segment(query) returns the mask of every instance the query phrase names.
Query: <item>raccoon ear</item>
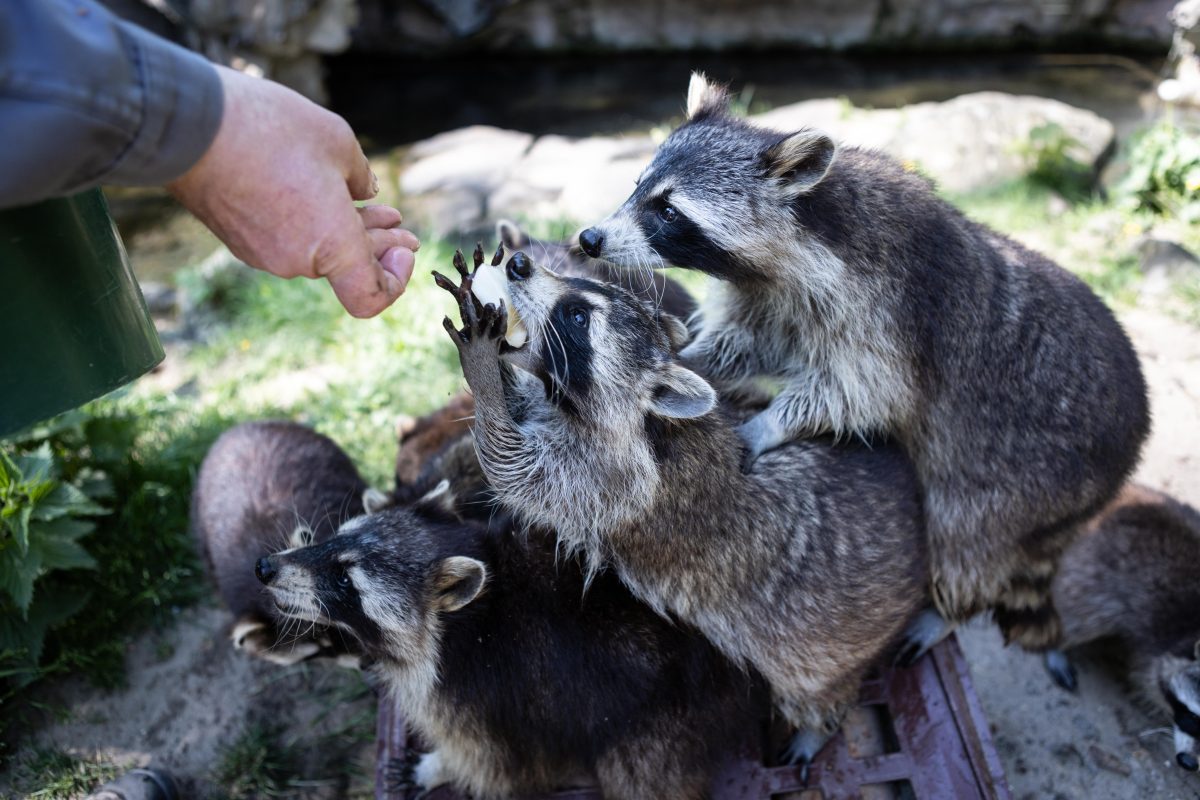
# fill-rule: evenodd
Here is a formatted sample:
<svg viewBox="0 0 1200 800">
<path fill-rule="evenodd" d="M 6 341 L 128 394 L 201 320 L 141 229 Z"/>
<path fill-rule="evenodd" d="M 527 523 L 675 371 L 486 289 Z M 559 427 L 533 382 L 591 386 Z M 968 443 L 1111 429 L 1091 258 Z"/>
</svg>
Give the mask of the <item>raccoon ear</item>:
<svg viewBox="0 0 1200 800">
<path fill-rule="evenodd" d="M 690 79 L 687 96 L 687 116 L 689 120 L 708 115 L 722 113 L 727 109 L 728 101 L 728 93 L 724 88 L 709 82 L 703 72 L 693 71 Z"/>
<path fill-rule="evenodd" d="M 696 373 L 676 363 L 670 363 L 655 389 L 651 403 L 650 412 L 661 417 L 683 419 L 699 417 L 709 412 L 716 404 L 716 394 L 712 387 Z"/>
<path fill-rule="evenodd" d="M 437 567 L 433 582 L 435 594 L 434 603 L 437 609 L 444 612 L 453 612 L 469 604 L 480 594 L 487 580 L 487 570 L 483 563 L 473 558 L 457 556 L 444 559 Z"/>
<path fill-rule="evenodd" d="M 501 219 L 496 224 L 496 235 L 506 250 L 513 251 L 526 247 L 530 240 L 516 222 L 506 219 Z"/>
<path fill-rule="evenodd" d="M 684 322 L 672 314 L 659 310 L 657 314 L 658 319 L 668 336 L 673 350 L 678 351 L 690 340 L 690 333 Z"/>
<path fill-rule="evenodd" d="M 451 488 L 449 479 L 443 479 L 432 489 L 418 499 L 415 505 L 428 512 L 457 519 L 459 518 L 455 505 L 456 497 Z"/>
<path fill-rule="evenodd" d="M 364 490 L 361 500 L 365 514 L 373 514 L 379 512 L 393 504 L 393 499 L 383 492 L 373 487 Z"/>
<path fill-rule="evenodd" d="M 836 146 L 828 136 L 818 131 L 804 130 L 788 136 L 765 151 L 764 158 L 767 175 L 781 180 L 787 193 L 797 195 L 812 189 L 824 178 L 832 163 L 836 152 Z"/>
</svg>

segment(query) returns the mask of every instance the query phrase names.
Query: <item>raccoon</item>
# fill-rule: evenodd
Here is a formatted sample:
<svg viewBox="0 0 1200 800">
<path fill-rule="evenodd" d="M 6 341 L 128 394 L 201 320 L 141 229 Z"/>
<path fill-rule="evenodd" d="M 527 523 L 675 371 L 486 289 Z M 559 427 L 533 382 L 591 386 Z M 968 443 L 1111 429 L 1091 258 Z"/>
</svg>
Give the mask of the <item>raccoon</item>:
<svg viewBox="0 0 1200 800">
<path fill-rule="evenodd" d="M 260 583 L 255 580 L 252 567 L 258 558 L 280 549 L 280 545 L 301 546 L 329 539 L 342 522 L 363 512 L 362 497 L 367 488 L 349 458 L 331 440 L 303 426 L 288 422 L 255 422 L 241 424 L 223 433 L 210 448 L 200 467 L 191 501 L 190 524 L 222 599 L 234 616 L 231 634 L 234 646 L 274 663 L 289 664 L 312 657 L 349 655 L 348 644 L 338 632 L 315 629 L 303 637 L 284 636 L 285 628 Z"/>
<path fill-rule="evenodd" d="M 764 455 L 749 474 L 742 473 L 737 432 L 715 409 L 716 393 L 700 376 L 678 363 L 673 350 L 687 335 L 682 322 L 615 285 L 554 275 L 518 251 L 505 265 L 513 305 L 530 332 L 526 344 L 517 350 L 504 342 L 507 309 L 479 305 L 471 293 L 473 278 L 458 255 L 455 262 L 463 276 L 459 287 L 435 272 L 437 283 L 457 297 L 466 328 L 461 331 L 445 320 L 476 402 L 474 440 L 482 469 L 501 504 L 534 525 L 553 529 L 566 549 L 580 553 L 593 573 L 609 563 L 637 597 L 661 614 L 695 626 L 730 659 L 761 671 L 783 716 L 799 730 L 784 756 L 806 765 L 855 700 L 861 677 L 925 601 L 926 569 L 919 491 L 910 465 L 899 450 L 885 444 L 832 446 L 828 441 L 798 442 Z"/>
<path fill-rule="evenodd" d="M 769 406 L 740 427 L 749 462 L 783 442 L 805 435 L 868 436 L 884 433 L 898 440 L 915 464 L 925 495 L 934 606 L 913 629 L 908 654 L 914 658 L 961 621 L 990 608 L 1008 639 L 1036 651 L 1053 643 L 1059 624 L 1048 593 L 1056 559 L 1081 524 L 1111 499 L 1137 462 L 1148 428 L 1146 389 L 1135 351 L 1112 313 L 1084 283 L 1048 259 L 966 217 L 936 196 L 929 182 L 881 153 L 836 145 L 812 129 L 786 133 L 760 128 L 728 114 L 726 93 L 694 73 L 688 93 L 688 119 L 665 140 L 630 197 L 614 214 L 578 236 L 583 252 L 628 270 L 672 265 L 699 270 L 714 278 L 693 338 L 681 357 L 723 389 L 768 376 L 785 384 Z"/>
<path fill-rule="evenodd" d="M 755 679 L 726 660 L 698 634 L 660 618 L 635 600 L 612 573 L 597 574 L 588 586 L 578 560 L 559 554 L 553 536 L 537 530 L 518 537 L 507 524 L 465 523 L 452 513 L 453 499 L 444 487 L 409 506 L 395 506 L 350 521 L 329 541 L 263 558 L 256 571 L 281 611 L 296 621 L 335 627 L 356 640 L 377 683 L 395 696 L 408 721 L 433 749 L 398 775 L 399 788 L 431 789 L 446 782 L 479 798 L 507 797 L 596 782 L 607 798 L 704 798 L 721 755 L 759 719 L 766 699 Z"/>
<path fill-rule="evenodd" d="M 1082 536 L 1065 551 L 1052 587 L 1054 600 L 1063 620 L 1062 648 L 1068 649 L 1100 639 L 1116 639 L 1128 655 L 1134 684 L 1151 704 L 1173 719 L 1177 764 L 1188 770 L 1197 771 L 1197 748 L 1200 737 L 1200 514 L 1193 508 L 1145 487 L 1127 486 L 1108 508 L 1087 526 Z M 1046 652 L 1046 666 L 1058 684 L 1072 691 L 1076 686 L 1075 672 L 1061 649 Z"/>
<path fill-rule="evenodd" d="M 597 261 L 584 255 L 576 242 L 553 242 L 531 238 L 514 222 L 502 219 L 496 226 L 497 237 L 507 251 L 523 251 L 537 263 L 547 266 L 552 271 L 564 277 L 579 277 L 620 285 L 639 297 L 649 301 L 666 312 L 683 320 L 690 319 L 697 309 L 697 302 L 680 283 L 649 268 L 642 271 L 619 269 L 603 261 Z"/>
</svg>

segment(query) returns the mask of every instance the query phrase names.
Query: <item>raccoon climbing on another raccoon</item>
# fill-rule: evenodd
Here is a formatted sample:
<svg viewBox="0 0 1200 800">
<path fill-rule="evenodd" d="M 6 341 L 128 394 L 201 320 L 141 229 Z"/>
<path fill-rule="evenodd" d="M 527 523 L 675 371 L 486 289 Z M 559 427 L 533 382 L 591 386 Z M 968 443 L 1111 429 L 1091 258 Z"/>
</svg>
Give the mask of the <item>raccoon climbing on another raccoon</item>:
<svg viewBox="0 0 1200 800">
<path fill-rule="evenodd" d="M 201 465 L 191 499 L 190 523 L 222 600 L 234 616 L 231 636 L 235 647 L 275 663 L 288 664 L 320 655 L 337 656 L 347 653 L 347 644 L 340 633 L 317 629 L 297 638 L 280 626 L 281 618 L 252 571 L 256 560 L 285 546 L 297 547 L 330 539 L 342 522 L 363 512 L 362 497 L 367 487 L 350 460 L 333 441 L 295 422 L 243 422 L 222 434 L 211 446 Z"/>
<path fill-rule="evenodd" d="M 991 609 L 1008 640 L 1038 651 L 1057 639 L 1058 621 L 1048 592 L 1058 556 L 1083 523 L 1113 497 L 1135 465 L 1149 424 L 1145 385 L 1135 351 L 1110 310 L 1083 282 L 1052 261 L 966 217 L 935 194 L 929 182 L 882 153 L 836 145 L 818 131 L 781 132 L 758 127 L 728 113 L 726 93 L 696 73 L 688 89 L 687 120 L 664 141 L 630 197 L 614 214 L 578 236 L 584 252 L 626 269 L 675 266 L 699 270 L 714 278 L 700 313 L 696 334 L 680 355 L 723 390 L 765 377 L 782 379 L 784 386 L 768 407 L 740 427 L 750 462 L 787 440 L 829 432 L 840 437 L 887 435 L 900 442 L 914 463 L 924 491 L 934 605 L 911 630 L 908 656 L 916 657 L 960 621 Z"/>
<path fill-rule="evenodd" d="M 568 549 L 581 554 L 592 572 L 610 565 L 636 596 L 660 613 L 696 627 L 729 658 L 763 673 L 779 711 L 798 729 L 786 756 L 807 764 L 857 697 L 862 676 L 926 601 L 927 574 L 919 490 L 910 465 L 897 447 L 815 441 L 789 444 L 766 455 L 745 475 L 736 430 L 715 408 L 716 394 L 704 380 L 676 360 L 674 349 L 688 336 L 682 322 L 614 285 L 552 274 L 518 251 L 507 261 L 508 293 L 529 337 L 519 349 L 505 342 L 508 309 L 481 305 L 472 294 L 473 278 L 460 254 L 454 261 L 463 277 L 460 286 L 435 273 L 438 284 L 456 296 L 465 327 L 461 332 L 446 319 L 476 404 L 474 439 L 482 469 L 498 501 L 530 525 L 551 529 Z"/>
<path fill-rule="evenodd" d="M 1127 486 L 1113 503 L 1088 524 L 1082 536 L 1065 551 L 1053 584 L 1053 596 L 1064 626 L 1059 648 L 1046 653 L 1046 666 L 1058 684 L 1074 691 L 1077 677 L 1063 651 L 1100 639 L 1118 640 L 1129 661 L 1130 677 L 1144 700 L 1173 721 L 1177 764 L 1190 771 L 1196 771 L 1200 732 L 1200 511 L 1160 493 L 1138 485 Z"/>
</svg>

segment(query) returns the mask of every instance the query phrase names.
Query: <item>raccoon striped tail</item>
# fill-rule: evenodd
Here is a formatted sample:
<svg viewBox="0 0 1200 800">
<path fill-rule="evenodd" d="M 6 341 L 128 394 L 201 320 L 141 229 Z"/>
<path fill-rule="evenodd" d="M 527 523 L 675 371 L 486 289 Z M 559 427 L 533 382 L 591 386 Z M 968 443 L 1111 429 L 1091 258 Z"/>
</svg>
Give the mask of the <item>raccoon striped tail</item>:
<svg viewBox="0 0 1200 800">
<path fill-rule="evenodd" d="M 1051 595 L 1051 586 L 1057 567 L 1056 560 L 1041 560 L 1024 565 L 1021 571 L 1013 575 L 994 608 L 994 617 L 1001 630 L 1006 644 L 1016 643 L 1026 650 L 1033 652 L 1043 652 L 1058 646 L 1062 638 L 1062 625 Z"/>
</svg>

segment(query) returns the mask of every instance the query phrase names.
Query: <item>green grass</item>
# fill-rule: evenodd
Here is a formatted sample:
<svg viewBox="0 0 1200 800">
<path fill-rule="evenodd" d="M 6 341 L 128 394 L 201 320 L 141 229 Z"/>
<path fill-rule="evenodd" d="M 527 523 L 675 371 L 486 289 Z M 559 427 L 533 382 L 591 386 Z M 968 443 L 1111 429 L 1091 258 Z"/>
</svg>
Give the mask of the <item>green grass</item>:
<svg viewBox="0 0 1200 800">
<path fill-rule="evenodd" d="M 103 761 L 83 759 L 66 752 L 52 748 L 37 748 L 15 767 L 14 787 L 26 800 L 77 800 L 124 771 L 117 765 Z"/>
</svg>

